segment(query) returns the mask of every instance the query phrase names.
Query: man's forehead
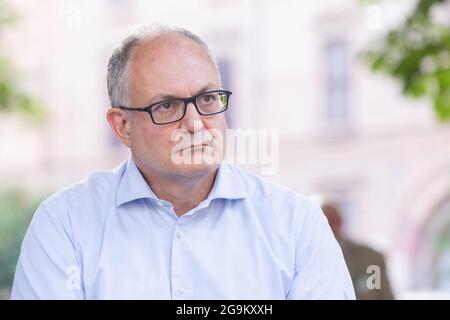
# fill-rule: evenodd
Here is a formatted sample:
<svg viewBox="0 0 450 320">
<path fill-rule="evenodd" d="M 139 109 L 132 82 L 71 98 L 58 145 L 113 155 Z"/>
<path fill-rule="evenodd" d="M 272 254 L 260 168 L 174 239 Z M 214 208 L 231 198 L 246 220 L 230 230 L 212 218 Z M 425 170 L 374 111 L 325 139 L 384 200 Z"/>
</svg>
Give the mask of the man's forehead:
<svg viewBox="0 0 450 320">
<path fill-rule="evenodd" d="M 211 78 L 206 80 L 211 80 L 217 76 L 217 72 L 216 67 L 210 56 L 198 44 L 191 40 L 187 39 L 183 39 L 178 42 L 166 43 L 166 39 L 160 40 L 156 39 L 153 41 L 142 44 L 135 48 L 129 61 L 130 77 L 144 81 L 160 81 L 164 82 L 169 81 L 183 81 L 183 77 L 190 76 L 190 74 Z"/>
</svg>

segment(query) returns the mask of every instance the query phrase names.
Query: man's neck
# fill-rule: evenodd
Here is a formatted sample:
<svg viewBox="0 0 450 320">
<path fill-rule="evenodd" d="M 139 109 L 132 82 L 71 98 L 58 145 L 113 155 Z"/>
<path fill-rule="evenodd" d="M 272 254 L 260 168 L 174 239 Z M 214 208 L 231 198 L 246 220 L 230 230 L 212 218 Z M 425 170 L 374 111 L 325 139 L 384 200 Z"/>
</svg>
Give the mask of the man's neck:
<svg viewBox="0 0 450 320">
<path fill-rule="evenodd" d="M 207 198 L 214 184 L 217 172 L 217 168 L 211 172 L 192 177 L 167 177 L 161 174 L 144 172 L 142 174 L 154 193 L 161 199 L 169 202 L 173 205 L 175 213 L 180 216 L 194 208 L 202 201 Z"/>
</svg>

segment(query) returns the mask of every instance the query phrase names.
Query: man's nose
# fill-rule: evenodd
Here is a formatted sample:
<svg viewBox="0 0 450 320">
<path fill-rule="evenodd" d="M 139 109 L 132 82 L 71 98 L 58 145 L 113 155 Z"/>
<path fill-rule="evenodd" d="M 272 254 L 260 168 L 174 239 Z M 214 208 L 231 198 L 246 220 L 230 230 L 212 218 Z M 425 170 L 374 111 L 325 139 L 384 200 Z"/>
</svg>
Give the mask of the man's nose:
<svg viewBox="0 0 450 320">
<path fill-rule="evenodd" d="M 201 116 L 198 112 L 195 106 L 192 102 L 191 102 L 186 105 L 186 110 L 184 118 L 181 121 L 181 127 L 188 130 L 189 132 L 194 133 L 204 128 Z"/>
</svg>

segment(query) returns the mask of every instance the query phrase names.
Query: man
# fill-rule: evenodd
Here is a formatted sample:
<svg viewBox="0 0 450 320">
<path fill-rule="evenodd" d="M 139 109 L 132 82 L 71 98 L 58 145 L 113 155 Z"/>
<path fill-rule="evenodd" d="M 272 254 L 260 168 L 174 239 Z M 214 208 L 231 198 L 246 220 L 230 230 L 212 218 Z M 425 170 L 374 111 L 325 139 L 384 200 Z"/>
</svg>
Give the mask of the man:
<svg viewBox="0 0 450 320">
<path fill-rule="evenodd" d="M 327 202 L 322 205 L 322 209 L 329 223 L 336 238 L 340 244 L 354 285 L 357 300 L 391 300 L 395 298 L 392 293 L 383 255 L 368 247 L 354 242 L 344 237 L 342 233 L 342 217 L 336 205 L 330 202 Z M 379 277 L 379 279 L 375 279 L 374 276 Z"/>
<path fill-rule="evenodd" d="M 149 26 L 125 39 L 110 58 L 108 70 L 108 89 L 112 107 L 107 113 L 107 119 L 116 136 L 132 151 L 129 159 L 114 171 L 94 173 L 85 180 L 58 192 L 42 203 L 35 214 L 22 246 L 11 298 L 47 299 L 51 298 L 98 299 L 354 299 L 354 294 L 350 278 L 340 249 L 319 206 L 301 196 L 222 161 L 223 155 L 221 138 L 227 126 L 224 114 L 231 93 L 222 88 L 216 63 L 205 43 L 197 36 L 186 30 L 164 26 Z M 185 154 L 201 161 L 186 161 Z"/>
</svg>

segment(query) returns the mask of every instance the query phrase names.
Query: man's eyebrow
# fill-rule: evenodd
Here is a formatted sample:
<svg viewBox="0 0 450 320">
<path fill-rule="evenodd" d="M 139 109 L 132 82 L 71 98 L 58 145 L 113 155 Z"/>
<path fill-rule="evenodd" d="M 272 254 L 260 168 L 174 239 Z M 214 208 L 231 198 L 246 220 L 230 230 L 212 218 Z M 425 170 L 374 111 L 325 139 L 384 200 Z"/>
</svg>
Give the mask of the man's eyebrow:
<svg viewBox="0 0 450 320">
<path fill-rule="evenodd" d="M 177 96 L 170 94 L 159 94 L 152 98 L 153 103 L 160 101 L 166 100 L 170 100 L 175 99 L 186 98 L 184 97 Z M 195 96 L 208 91 L 211 90 L 217 90 L 221 89 L 212 84 L 207 84 L 199 90 L 198 89 L 197 93 L 193 95 Z"/>
</svg>

